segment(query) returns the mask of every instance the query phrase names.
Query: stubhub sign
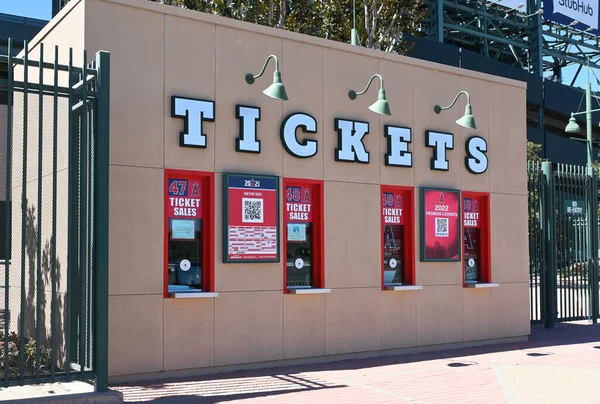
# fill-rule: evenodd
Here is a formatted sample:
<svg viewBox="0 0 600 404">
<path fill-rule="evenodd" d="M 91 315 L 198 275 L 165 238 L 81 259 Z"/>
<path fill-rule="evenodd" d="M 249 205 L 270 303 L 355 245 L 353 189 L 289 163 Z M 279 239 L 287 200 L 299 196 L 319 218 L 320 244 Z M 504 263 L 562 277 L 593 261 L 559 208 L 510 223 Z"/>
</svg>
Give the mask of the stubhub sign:
<svg viewBox="0 0 600 404">
<path fill-rule="evenodd" d="M 579 22 L 574 27 L 578 29 L 584 30 L 588 27 L 593 28 L 596 35 L 599 27 L 599 0 L 553 0 L 544 3 L 544 18 L 548 20 L 556 22 L 560 24 L 568 25 L 575 21 Z"/>
<path fill-rule="evenodd" d="M 585 24 L 598 30 L 598 1 L 580 0 L 553 0 L 554 9 L 554 13 L 559 13 Z"/>
</svg>

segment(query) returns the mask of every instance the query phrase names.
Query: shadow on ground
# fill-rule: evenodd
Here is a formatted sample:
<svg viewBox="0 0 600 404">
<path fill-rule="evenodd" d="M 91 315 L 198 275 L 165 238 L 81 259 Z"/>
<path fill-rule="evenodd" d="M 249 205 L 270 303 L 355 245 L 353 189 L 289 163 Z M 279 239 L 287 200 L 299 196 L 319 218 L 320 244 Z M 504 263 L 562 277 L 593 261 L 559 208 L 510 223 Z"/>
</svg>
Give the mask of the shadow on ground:
<svg viewBox="0 0 600 404">
<path fill-rule="evenodd" d="M 201 376 L 116 385 L 112 388 L 122 391 L 126 400 L 128 387 L 135 388 L 138 402 L 143 397 L 144 391 L 159 391 L 162 396 L 171 388 L 176 395 L 160 398 L 153 398 L 140 402 L 165 404 L 176 403 L 212 403 L 278 395 L 301 391 L 306 391 L 347 387 L 342 384 L 324 384 L 317 379 L 313 380 L 297 376 L 306 373 L 346 370 L 366 369 L 374 367 L 435 360 L 454 360 L 446 365 L 450 367 L 465 367 L 476 363 L 474 356 L 500 352 L 531 350 L 556 346 L 595 342 L 600 342 L 600 324 L 560 323 L 550 330 L 541 325 L 532 325 L 529 341 L 498 344 L 448 350 L 406 354 L 362 359 L 354 359 L 281 367 L 274 367 L 257 370 L 247 370 Z M 249 378 L 258 380 L 251 389 L 234 394 L 228 394 L 229 386 L 238 386 Z M 546 352 L 531 352 L 523 351 L 522 355 L 534 357 L 550 355 Z M 265 391 L 260 391 L 262 382 Z M 210 396 L 204 395 L 203 392 L 210 392 Z M 594 349 L 600 349 L 598 344 Z M 467 357 L 472 360 L 463 360 Z"/>
</svg>

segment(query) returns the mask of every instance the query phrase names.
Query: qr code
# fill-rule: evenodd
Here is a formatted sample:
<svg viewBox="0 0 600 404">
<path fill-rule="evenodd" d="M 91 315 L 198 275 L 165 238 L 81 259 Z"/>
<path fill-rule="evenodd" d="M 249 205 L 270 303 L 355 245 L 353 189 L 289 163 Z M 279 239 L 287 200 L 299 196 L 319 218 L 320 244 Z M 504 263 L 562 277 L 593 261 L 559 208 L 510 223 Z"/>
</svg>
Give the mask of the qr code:
<svg viewBox="0 0 600 404">
<path fill-rule="evenodd" d="M 448 225 L 448 218 L 435 218 L 436 229 L 435 233 L 436 237 L 447 237 L 449 236 Z"/>
<path fill-rule="evenodd" d="M 263 199 L 242 198 L 242 221 L 245 223 L 263 223 L 263 218 L 264 210 Z"/>
</svg>

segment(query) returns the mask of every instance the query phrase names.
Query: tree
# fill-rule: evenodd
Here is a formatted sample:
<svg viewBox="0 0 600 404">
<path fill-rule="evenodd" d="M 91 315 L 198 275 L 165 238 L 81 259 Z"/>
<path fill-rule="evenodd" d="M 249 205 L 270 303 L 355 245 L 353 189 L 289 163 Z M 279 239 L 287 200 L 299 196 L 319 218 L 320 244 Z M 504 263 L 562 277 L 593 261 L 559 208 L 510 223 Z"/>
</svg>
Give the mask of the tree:
<svg viewBox="0 0 600 404">
<path fill-rule="evenodd" d="M 278 28 L 332 40 L 349 43 L 351 34 L 353 5 L 353 0 L 180 0 L 149 0 L 155 2 L 208 13 L 244 21 Z M 418 36 L 421 22 L 428 16 L 426 0 L 356 0 L 356 25 L 361 46 L 393 53 L 405 54 L 413 45 L 407 41 L 409 35 Z"/>
<path fill-rule="evenodd" d="M 530 161 L 542 161 L 543 159 L 539 156 L 539 152 L 541 151 L 542 146 L 539 144 L 528 141 L 526 142 L 527 152 L 527 160 Z"/>
</svg>

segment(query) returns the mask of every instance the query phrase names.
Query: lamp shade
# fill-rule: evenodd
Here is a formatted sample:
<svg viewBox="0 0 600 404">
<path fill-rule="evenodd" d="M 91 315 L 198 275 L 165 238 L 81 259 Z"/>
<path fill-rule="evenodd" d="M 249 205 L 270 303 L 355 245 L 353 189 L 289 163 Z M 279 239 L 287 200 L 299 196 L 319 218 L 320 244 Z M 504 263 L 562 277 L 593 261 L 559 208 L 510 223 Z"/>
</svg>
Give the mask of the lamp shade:
<svg viewBox="0 0 600 404">
<path fill-rule="evenodd" d="M 472 108 L 470 104 L 467 104 L 465 108 L 465 113 L 461 118 L 456 121 L 455 122 L 459 125 L 466 128 L 471 129 L 477 129 L 474 117 L 472 114 Z"/>
<path fill-rule="evenodd" d="M 284 86 L 281 81 L 281 73 L 275 70 L 274 75 L 273 83 L 267 88 L 262 92 L 266 95 L 272 98 L 283 100 L 289 100 Z"/>
<path fill-rule="evenodd" d="M 381 115 L 392 116 L 391 112 L 388 101 L 387 101 L 384 89 L 379 89 L 378 100 L 369 107 L 370 110 Z"/>
<path fill-rule="evenodd" d="M 580 128 L 576 121 L 576 120 L 572 115 L 565 129 L 566 134 L 567 133 L 578 133 L 580 132 Z"/>
</svg>

